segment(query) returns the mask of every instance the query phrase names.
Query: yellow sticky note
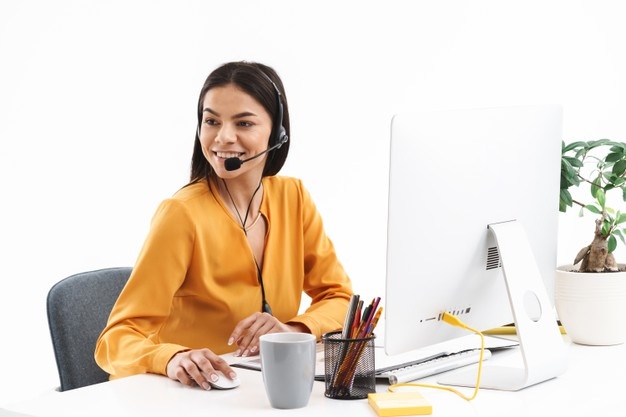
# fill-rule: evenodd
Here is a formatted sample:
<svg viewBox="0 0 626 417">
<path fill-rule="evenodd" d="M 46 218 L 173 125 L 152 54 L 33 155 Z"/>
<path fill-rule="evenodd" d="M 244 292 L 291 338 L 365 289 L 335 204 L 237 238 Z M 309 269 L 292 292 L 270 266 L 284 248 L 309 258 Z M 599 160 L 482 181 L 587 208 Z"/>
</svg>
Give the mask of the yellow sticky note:
<svg viewBox="0 0 626 417">
<path fill-rule="evenodd" d="M 419 392 L 392 392 L 372 393 L 368 394 L 368 401 L 370 405 L 377 413 L 379 417 L 399 416 L 422 415 L 432 414 L 432 407 L 423 397 Z"/>
</svg>

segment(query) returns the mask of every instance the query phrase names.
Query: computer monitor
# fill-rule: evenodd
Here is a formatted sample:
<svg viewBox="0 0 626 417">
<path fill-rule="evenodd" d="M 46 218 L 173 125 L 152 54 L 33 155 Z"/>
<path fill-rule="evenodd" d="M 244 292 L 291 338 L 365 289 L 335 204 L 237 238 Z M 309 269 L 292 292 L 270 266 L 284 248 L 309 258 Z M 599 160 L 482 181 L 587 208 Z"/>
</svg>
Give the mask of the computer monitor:
<svg viewBox="0 0 626 417">
<path fill-rule="evenodd" d="M 556 266 L 562 112 L 561 106 L 516 106 L 503 108 L 469 109 L 398 114 L 391 121 L 385 308 L 385 346 L 387 354 L 395 354 L 435 344 L 468 334 L 466 330 L 454 327 L 440 320 L 443 312 L 452 313 L 475 329 L 484 330 L 515 322 L 520 342 L 521 366 L 503 369 L 484 366 L 481 387 L 508 390 L 517 390 L 561 374 L 566 368 L 566 357 L 553 306 L 553 283 Z M 456 385 L 473 386 L 476 375 L 474 371 L 447 382 Z"/>
</svg>

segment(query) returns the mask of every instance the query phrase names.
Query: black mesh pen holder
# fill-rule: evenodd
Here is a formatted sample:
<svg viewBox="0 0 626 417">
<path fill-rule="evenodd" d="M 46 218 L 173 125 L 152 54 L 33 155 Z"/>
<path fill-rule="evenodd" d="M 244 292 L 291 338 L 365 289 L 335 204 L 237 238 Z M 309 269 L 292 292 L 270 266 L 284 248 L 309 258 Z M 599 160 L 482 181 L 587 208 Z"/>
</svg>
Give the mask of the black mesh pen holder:
<svg viewBox="0 0 626 417">
<path fill-rule="evenodd" d="M 375 347 L 374 342 L 375 334 L 365 338 L 343 339 L 341 331 L 325 333 L 322 338 L 324 345 L 325 379 L 325 396 L 334 399 L 362 399 L 367 398 L 368 394 L 376 391 L 375 381 Z"/>
</svg>

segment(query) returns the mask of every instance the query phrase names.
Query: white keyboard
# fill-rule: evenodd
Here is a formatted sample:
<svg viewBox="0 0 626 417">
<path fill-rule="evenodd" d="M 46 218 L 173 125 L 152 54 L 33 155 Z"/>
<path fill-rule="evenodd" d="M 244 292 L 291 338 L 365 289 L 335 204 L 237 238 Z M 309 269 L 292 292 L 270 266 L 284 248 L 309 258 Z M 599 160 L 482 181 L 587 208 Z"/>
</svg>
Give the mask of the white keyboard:
<svg viewBox="0 0 626 417">
<path fill-rule="evenodd" d="M 376 379 L 388 379 L 389 384 L 394 384 L 403 383 L 426 377 L 473 364 L 478 363 L 480 356 L 480 349 L 471 349 L 439 357 L 419 363 L 406 366 L 401 366 L 397 368 L 380 372 L 376 374 Z M 491 358 L 491 352 L 485 349 L 484 354 L 483 361 Z"/>
</svg>

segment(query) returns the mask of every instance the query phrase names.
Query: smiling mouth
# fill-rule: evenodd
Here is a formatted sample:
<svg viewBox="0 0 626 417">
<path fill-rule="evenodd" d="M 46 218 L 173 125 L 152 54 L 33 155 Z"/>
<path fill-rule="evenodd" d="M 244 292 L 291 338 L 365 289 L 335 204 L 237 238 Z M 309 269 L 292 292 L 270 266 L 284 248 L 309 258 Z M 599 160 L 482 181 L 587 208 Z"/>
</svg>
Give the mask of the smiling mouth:
<svg viewBox="0 0 626 417">
<path fill-rule="evenodd" d="M 244 153 L 242 152 L 214 152 L 215 155 L 219 158 L 224 159 L 233 158 L 237 158 L 241 157 Z"/>
</svg>

